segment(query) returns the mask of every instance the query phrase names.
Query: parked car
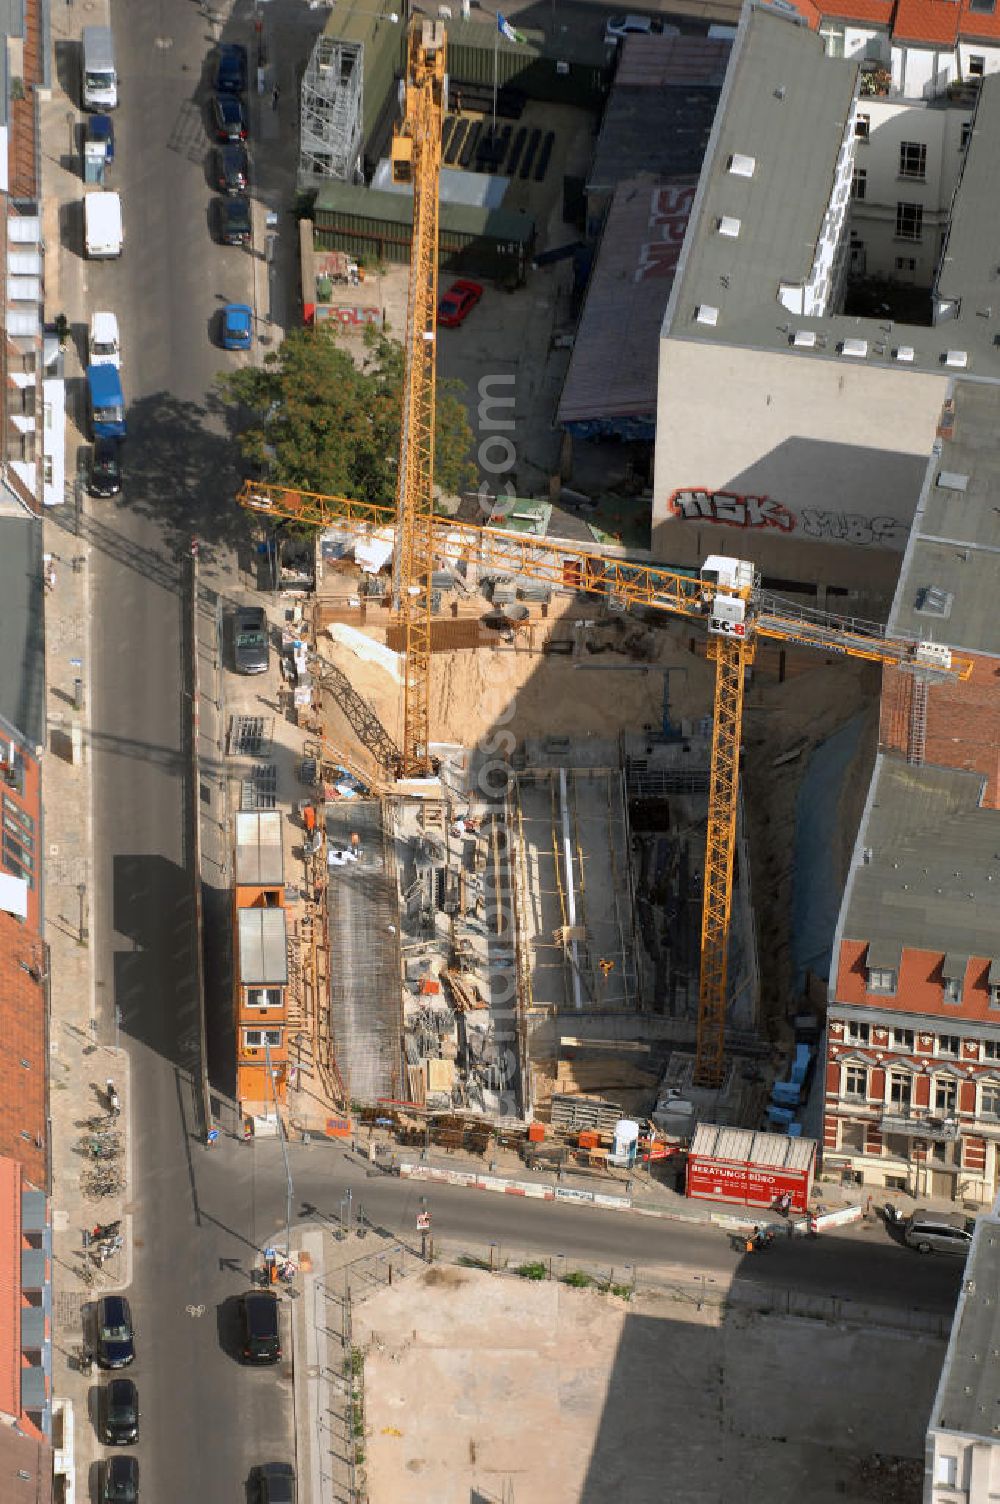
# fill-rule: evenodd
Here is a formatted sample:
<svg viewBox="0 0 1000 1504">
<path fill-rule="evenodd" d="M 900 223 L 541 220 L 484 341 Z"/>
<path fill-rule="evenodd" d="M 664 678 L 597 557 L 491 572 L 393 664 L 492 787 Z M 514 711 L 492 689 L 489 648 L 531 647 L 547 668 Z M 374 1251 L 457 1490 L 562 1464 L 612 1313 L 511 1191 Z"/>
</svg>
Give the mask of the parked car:
<svg viewBox="0 0 1000 1504">
<path fill-rule="evenodd" d="M 290 1463 L 267 1463 L 256 1467 L 254 1479 L 257 1504 L 296 1504 L 296 1483 L 294 1469 Z"/>
<path fill-rule="evenodd" d="M 273 1292 L 254 1290 L 246 1293 L 240 1298 L 239 1307 L 241 1331 L 241 1355 L 244 1362 L 255 1364 L 274 1364 L 280 1361 L 282 1355 L 277 1297 Z"/>
<path fill-rule="evenodd" d="M 102 1368 L 115 1369 L 127 1366 L 135 1359 L 135 1335 L 128 1299 L 120 1295 L 107 1295 L 98 1300 L 96 1319 L 97 1332 L 96 1353 L 97 1362 Z"/>
<path fill-rule="evenodd" d="M 217 219 L 219 240 L 224 244 L 243 247 L 250 244 L 252 236 L 252 221 L 249 201 L 242 197 L 228 197 L 217 200 Z"/>
<path fill-rule="evenodd" d="M 109 1445 L 132 1445 L 138 1441 L 140 1411 L 138 1407 L 138 1396 L 136 1386 L 131 1379 L 117 1378 L 110 1381 L 103 1392 L 104 1400 L 103 1439 Z"/>
<path fill-rule="evenodd" d="M 233 658 L 236 671 L 245 674 L 255 674 L 268 672 L 270 648 L 266 613 L 261 606 L 240 606 L 233 613 Z"/>
<path fill-rule="evenodd" d="M 247 120 L 244 105 L 239 96 L 226 94 L 215 94 L 212 98 L 211 110 L 213 127 L 218 141 L 235 142 L 245 141 L 247 137 Z"/>
<path fill-rule="evenodd" d="M 103 143 L 105 150 L 104 160 L 107 167 L 113 165 L 115 158 L 115 141 L 113 120 L 110 115 L 101 113 L 88 115 L 86 123 L 86 143 Z"/>
<path fill-rule="evenodd" d="M 215 184 L 219 191 L 228 195 L 242 195 L 248 191 L 249 181 L 249 166 L 247 148 L 241 143 L 232 142 L 215 149 Z"/>
<path fill-rule="evenodd" d="M 641 34 L 650 35 L 659 29 L 649 17 L 635 14 L 622 14 L 613 16 L 606 22 L 604 36 L 605 42 L 612 43 L 634 34 Z"/>
<path fill-rule="evenodd" d="M 137 1457 L 127 1454 L 109 1457 L 104 1463 L 100 1496 L 101 1504 L 138 1504 L 139 1494 L 139 1467 Z"/>
<path fill-rule="evenodd" d="M 923 1255 L 932 1251 L 966 1255 L 970 1246 L 975 1225 L 975 1220 L 960 1213 L 917 1208 L 906 1222 L 903 1233 L 905 1242 Z"/>
<path fill-rule="evenodd" d="M 91 495 L 100 498 L 109 498 L 119 495 L 122 489 L 121 440 L 113 438 L 99 437 L 95 439 L 91 456 L 90 475 L 88 490 Z"/>
<path fill-rule="evenodd" d="M 214 87 L 219 94 L 240 94 L 246 91 L 248 75 L 248 56 L 246 47 L 240 44 L 224 43 L 218 47 L 218 56 L 215 73 Z"/>
<path fill-rule="evenodd" d="M 445 327 L 456 327 L 463 323 L 469 313 L 481 299 L 483 292 L 482 285 L 471 280 L 459 279 L 440 297 L 437 312 L 437 323 Z"/>
<path fill-rule="evenodd" d="M 242 350 L 252 348 L 252 325 L 253 315 L 252 310 L 247 304 L 226 304 L 222 311 L 221 343 L 226 350 Z"/>
<path fill-rule="evenodd" d="M 121 350 L 119 328 L 116 315 L 109 311 L 99 310 L 92 313 L 88 334 L 88 365 L 93 366 L 108 364 L 121 368 Z"/>
</svg>

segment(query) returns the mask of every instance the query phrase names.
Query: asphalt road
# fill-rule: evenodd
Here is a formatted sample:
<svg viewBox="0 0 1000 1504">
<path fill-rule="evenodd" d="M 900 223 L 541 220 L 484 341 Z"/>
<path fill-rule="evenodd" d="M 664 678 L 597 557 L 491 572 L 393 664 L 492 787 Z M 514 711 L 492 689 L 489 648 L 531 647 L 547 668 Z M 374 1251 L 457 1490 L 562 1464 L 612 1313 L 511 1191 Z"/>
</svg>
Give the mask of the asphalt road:
<svg viewBox="0 0 1000 1504">
<path fill-rule="evenodd" d="M 88 502 L 86 527 L 95 545 L 92 634 L 96 879 L 93 914 L 102 1038 L 111 1039 L 115 1007 L 131 1062 L 132 1175 L 135 1248 L 132 1299 L 138 1334 L 135 1374 L 142 1411 L 140 1457 L 144 1500 L 238 1499 L 252 1464 L 291 1457 L 291 1386 L 286 1373 L 242 1368 L 233 1357 L 233 1300 L 246 1281 L 221 1262 L 241 1248 L 227 1224 L 246 1220 L 251 1185 L 219 1186 L 208 1217 L 200 1207 L 200 1160 L 208 1151 L 192 1138 L 199 1122 L 193 1089 L 199 1046 L 184 728 L 188 723 L 183 561 L 194 533 L 204 539 L 207 570 L 214 554 L 227 554 L 241 524 L 233 505 L 233 449 L 211 390 L 215 373 L 238 358 L 220 351 L 210 338 L 221 301 L 250 299 L 251 263 L 248 253 L 214 244 L 209 235 L 204 63 L 213 41 L 199 6 L 177 0 L 111 0 L 121 80 L 113 186 L 122 192 L 126 250 L 120 261 L 85 266 L 89 308 L 112 308 L 121 322 L 129 431 L 123 502 Z"/>
</svg>

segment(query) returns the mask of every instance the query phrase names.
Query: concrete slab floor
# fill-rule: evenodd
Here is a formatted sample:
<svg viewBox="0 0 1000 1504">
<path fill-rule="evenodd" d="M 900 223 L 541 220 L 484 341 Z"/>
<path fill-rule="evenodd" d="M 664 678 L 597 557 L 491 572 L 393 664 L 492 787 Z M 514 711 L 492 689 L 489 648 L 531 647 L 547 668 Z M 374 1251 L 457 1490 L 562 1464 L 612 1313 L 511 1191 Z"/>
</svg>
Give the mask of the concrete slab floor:
<svg viewBox="0 0 1000 1504">
<path fill-rule="evenodd" d="M 439 1266 L 354 1308 L 354 1342 L 364 1349 L 368 1487 L 371 1504 L 467 1504 L 470 1499 L 498 1501 L 511 1484 L 518 1504 L 662 1504 L 696 1504 L 729 1498 L 784 1504 L 808 1498 L 815 1504 L 878 1497 L 878 1473 L 866 1489 L 873 1454 L 918 1460 L 945 1344 L 910 1333 L 840 1329 L 821 1323 L 740 1313 L 722 1316 L 648 1296 L 630 1304 L 593 1292 Z"/>
</svg>

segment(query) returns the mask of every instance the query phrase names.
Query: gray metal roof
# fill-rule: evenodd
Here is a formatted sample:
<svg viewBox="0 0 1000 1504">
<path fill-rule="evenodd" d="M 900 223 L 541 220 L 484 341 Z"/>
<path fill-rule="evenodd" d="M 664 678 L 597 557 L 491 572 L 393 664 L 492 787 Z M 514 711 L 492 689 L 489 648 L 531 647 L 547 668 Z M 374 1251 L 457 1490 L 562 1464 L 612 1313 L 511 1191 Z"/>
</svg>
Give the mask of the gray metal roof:
<svg viewBox="0 0 1000 1504">
<path fill-rule="evenodd" d="M 825 57 L 823 39 L 791 19 L 750 6 L 744 13 L 733 50 L 699 192 L 663 330 L 672 338 L 785 352 L 789 359 L 843 360 L 836 347 L 847 337 L 868 340 L 867 362 L 902 371 L 949 374 L 944 360 L 949 349 L 967 352 L 969 371 L 1000 378 L 1000 304 L 994 279 L 1000 238 L 1000 196 L 995 193 L 996 140 L 1000 137 L 1000 76 L 983 79 L 962 175 L 955 197 L 937 297 L 955 301 L 951 314 L 933 328 L 831 314 L 820 318 L 789 314 L 777 300 L 779 282 L 803 282 L 808 276 L 833 185 L 836 162 L 854 94 L 858 63 Z M 755 158 L 753 177 L 739 178 L 727 169 L 734 152 Z M 724 214 L 741 220 L 737 239 L 717 234 L 717 225 Z M 798 330 L 817 333 L 820 342 L 813 348 L 792 348 L 791 341 Z M 716 324 L 700 323 L 694 316 L 699 303 L 719 308 Z M 900 365 L 891 354 L 900 344 L 913 347 L 913 361 Z M 949 108 L 945 99 L 927 107 Z"/>
<path fill-rule="evenodd" d="M 995 1447 L 1000 1435 L 1000 1366 L 995 1359 L 1000 1343 L 1000 1302 L 996 1299 L 1000 1282 L 1000 1222 L 995 1214 L 978 1219 L 965 1267 L 963 1285 L 928 1429 L 982 1437 Z"/>
<path fill-rule="evenodd" d="M 238 910 L 239 980 L 242 985 L 285 985 L 288 981 L 285 910 L 280 907 L 255 907 Z"/>
<path fill-rule="evenodd" d="M 842 939 L 869 942 L 875 955 L 897 953 L 899 945 L 919 945 L 921 949 L 988 958 L 1000 952 L 1000 811 L 981 807 L 984 780 L 980 774 L 946 768 L 912 765 L 884 755 L 877 762 L 859 842 L 858 858 L 850 876 L 841 921 Z"/>
<path fill-rule="evenodd" d="M 665 178 L 700 172 L 717 107 L 721 83 L 721 77 L 709 84 L 628 85 L 615 87 L 608 103 L 587 181 L 588 192 L 609 191 L 618 183 L 641 172 Z"/>
<path fill-rule="evenodd" d="M 3 633 L 0 645 L 0 717 L 22 735 L 32 748 L 42 745 L 45 739 L 44 676 L 43 575 L 41 523 L 35 518 L 19 516 L 0 516 L 0 599 L 3 603 Z"/>
<path fill-rule="evenodd" d="M 619 417 L 655 416 L 657 398 L 659 331 L 672 280 L 669 274 L 641 275 L 644 247 L 649 243 L 654 200 L 662 185 L 650 175 L 620 183 L 614 195 L 576 336 L 556 418 L 559 425 Z M 690 190 L 693 179 L 673 185 Z"/>
<path fill-rule="evenodd" d="M 282 816 L 280 811 L 239 812 L 236 817 L 236 884 L 279 888 L 283 883 Z"/>
<path fill-rule="evenodd" d="M 314 209 L 314 221 L 318 232 L 331 228 L 322 221 L 322 215 L 354 216 L 363 221 L 380 221 L 398 225 L 412 226 L 413 210 L 412 192 L 402 193 L 381 191 L 347 183 L 326 183 L 317 191 Z M 494 240 L 512 240 L 522 243 L 529 243 L 534 235 L 534 221 L 531 216 L 519 211 L 489 208 L 461 203 L 441 203 L 439 214 L 440 231 L 483 236 Z"/>
<path fill-rule="evenodd" d="M 947 416 L 940 429 L 940 454 L 932 455 L 918 504 L 890 618 L 890 630 L 988 654 L 1000 655 L 1000 612 L 996 610 L 998 567 L 1000 563 L 1000 515 L 995 508 L 1000 492 L 1000 396 L 994 386 L 959 379 L 953 388 L 954 419 L 947 427 Z"/>
</svg>

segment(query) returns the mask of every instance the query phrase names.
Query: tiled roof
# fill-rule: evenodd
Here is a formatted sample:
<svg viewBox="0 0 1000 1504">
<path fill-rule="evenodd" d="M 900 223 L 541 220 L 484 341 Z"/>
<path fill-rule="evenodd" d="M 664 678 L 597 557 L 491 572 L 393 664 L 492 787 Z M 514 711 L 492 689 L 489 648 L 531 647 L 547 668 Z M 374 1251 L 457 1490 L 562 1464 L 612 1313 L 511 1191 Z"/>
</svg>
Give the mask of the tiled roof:
<svg viewBox="0 0 1000 1504">
<path fill-rule="evenodd" d="M 46 982 L 44 972 L 44 948 L 37 935 L 11 915 L 0 911 L 0 1005 L 4 1024 L 0 1045 L 0 1155 L 8 1156 L 23 1167 L 26 1180 L 39 1189 L 48 1189 L 46 1122 Z"/>
<path fill-rule="evenodd" d="M 951 0 L 898 0 L 893 31 L 894 40 L 915 41 L 955 46 L 959 30 L 960 6 Z"/>
<path fill-rule="evenodd" d="M 892 23 L 895 0 L 843 0 L 835 9 L 823 9 L 823 16 L 843 20 L 868 22 L 881 25 L 889 28 Z"/>
<path fill-rule="evenodd" d="M 20 1220 L 21 1166 L 12 1159 L 0 1157 L 0 1412 L 19 1417 L 21 1409 L 20 1372 L 21 1366 L 19 1313 L 21 1300 L 20 1277 L 21 1249 Z"/>
</svg>

